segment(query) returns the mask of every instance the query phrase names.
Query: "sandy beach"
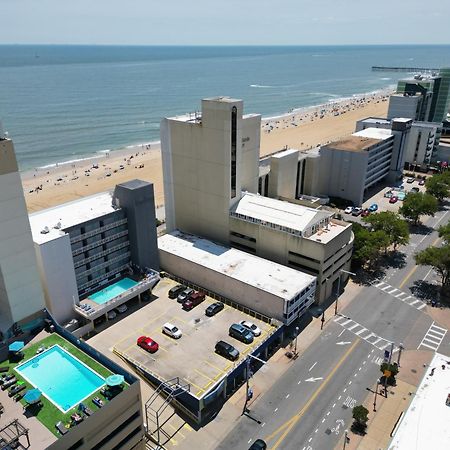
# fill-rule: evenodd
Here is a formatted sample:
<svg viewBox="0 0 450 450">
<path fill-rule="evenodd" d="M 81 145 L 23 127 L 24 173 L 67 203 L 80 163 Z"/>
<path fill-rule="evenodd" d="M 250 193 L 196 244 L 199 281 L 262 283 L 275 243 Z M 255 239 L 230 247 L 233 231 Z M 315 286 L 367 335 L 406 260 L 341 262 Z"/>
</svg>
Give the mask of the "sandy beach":
<svg viewBox="0 0 450 450">
<path fill-rule="evenodd" d="M 26 201 L 29 212 L 33 212 L 100 192 L 113 189 L 114 185 L 136 178 L 154 183 L 156 207 L 164 204 L 164 199 L 160 145 L 156 143 L 139 145 L 101 155 L 91 159 L 26 172 L 22 173 L 22 179 Z M 261 134 L 261 156 L 265 156 L 286 147 L 291 148 L 306 149 L 335 140 L 354 132 L 356 121 L 369 116 L 386 117 L 388 103 L 388 92 L 362 96 L 339 102 L 293 111 L 280 117 L 263 119 Z"/>
</svg>

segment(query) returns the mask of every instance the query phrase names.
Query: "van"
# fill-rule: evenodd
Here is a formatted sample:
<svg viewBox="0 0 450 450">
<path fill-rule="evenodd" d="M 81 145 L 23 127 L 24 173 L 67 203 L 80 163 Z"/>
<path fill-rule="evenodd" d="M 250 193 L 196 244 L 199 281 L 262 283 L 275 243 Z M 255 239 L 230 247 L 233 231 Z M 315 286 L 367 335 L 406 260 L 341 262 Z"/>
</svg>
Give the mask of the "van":
<svg viewBox="0 0 450 450">
<path fill-rule="evenodd" d="M 168 293 L 168 297 L 171 299 L 175 299 L 185 288 L 186 290 L 186 286 L 180 284 L 176 286 L 171 288 Z"/>
<path fill-rule="evenodd" d="M 240 324 L 235 323 L 230 326 L 229 331 L 229 335 L 240 341 L 245 343 L 248 344 L 252 343 L 254 339 L 253 333 L 249 330 Z"/>
</svg>

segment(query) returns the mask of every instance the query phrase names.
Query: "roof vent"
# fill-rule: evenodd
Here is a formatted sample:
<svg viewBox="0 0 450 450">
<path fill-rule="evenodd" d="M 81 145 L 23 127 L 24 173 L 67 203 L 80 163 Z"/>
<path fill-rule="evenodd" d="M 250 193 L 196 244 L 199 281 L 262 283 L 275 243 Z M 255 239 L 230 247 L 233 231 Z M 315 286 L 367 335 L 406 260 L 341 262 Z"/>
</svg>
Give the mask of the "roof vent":
<svg viewBox="0 0 450 450">
<path fill-rule="evenodd" d="M 58 229 L 57 230 L 61 229 L 62 225 L 61 222 L 58 222 L 54 227 L 54 229 Z"/>
<path fill-rule="evenodd" d="M 41 230 L 41 234 L 48 234 L 50 231 L 48 227 L 46 226 Z"/>
</svg>

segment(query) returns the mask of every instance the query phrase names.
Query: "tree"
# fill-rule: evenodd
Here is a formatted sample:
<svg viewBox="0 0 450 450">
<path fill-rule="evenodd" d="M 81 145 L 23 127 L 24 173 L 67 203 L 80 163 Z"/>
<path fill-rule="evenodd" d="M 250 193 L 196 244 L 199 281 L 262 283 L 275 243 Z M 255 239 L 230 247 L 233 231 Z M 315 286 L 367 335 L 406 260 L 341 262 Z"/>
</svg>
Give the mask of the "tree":
<svg viewBox="0 0 450 450">
<path fill-rule="evenodd" d="M 396 384 L 395 377 L 398 373 L 398 366 L 395 362 L 390 364 L 385 362 L 380 365 L 380 370 L 383 374 L 383 378 L 384 378 L 384 374 L 386 370 L 390 371 L 391 375 L 388 377 L 387 382 L 390 385 L 394 385 Z"/>
<path fill-rule="evenodd" d="M 448 244 L 450 244 L 450 222 L 445 225 L 443 225 L 438 228 L 439 236 L 440 237 Z"/>
<path fill-rule="evenodd" d="M 447 244 L 441 247 L 430 247 L 420 252 L 415 255 L 416 264 L 430 266 L 440 275 L 441 279 L 441 283 L 443 287 L 450 287 L 450 244 Z"/>
<path fill-rule="evenodd" d="M 440 201 L 442 201 L 450 195 L 450 185 L 447 179 L 448 177 L 444 174 L 437 174 L 427 179 L 425 184 L 426 188 L 426 192 L 436 198 Z"/>
<path fill-rule="evenodd" d="M 353 432 L 364 434 L 367 426 L 368 416 L 369 410 L 362 405 L 358 405 L 353 408 L 352 412 L 352 416 L 354 420 L 354 423 L 353 423 L 351 428 Z"/>
<path fill-rule="evenodd" d="M 388 238 L 388 243 L 385 249 L 385 254 L 390 245 L 394 245 L 394 251 L 398 245 L 406 245 L 409 241 L 409 233 L 408 224 L 397 214 L 390 211 L 375 213 L 363 218 L 363 221 L 371 224 L 374 231 L 383 231 Z"/>
<path fill-rule="evenodd" d="M 403 202 L 403 205 L 399 208 L 399 212 L 406 218 L 413 221 L 414 225 L 418 224 L 421 215 L 425 215 L 434 216 L 438 209 L 438 204 L 436 198 L 429 194 L 425 194 L 418 192 L 420 193 L 411 193 L 407 195 Z"/>
<path fill-rule="evenodd" d="M 385 232 L 381 230 L 377 231 L 372 231 L 356 223 L 352 225 L 355 238 L 354 240 L 353 255 L 354 260 L 358 261 L 363 265 L 367 263 L 370 265 L 374 264 L 378 259 L 380 255 L 381 249 L 385 248 L 388 245 L 389 239 Z"/>
</svg>

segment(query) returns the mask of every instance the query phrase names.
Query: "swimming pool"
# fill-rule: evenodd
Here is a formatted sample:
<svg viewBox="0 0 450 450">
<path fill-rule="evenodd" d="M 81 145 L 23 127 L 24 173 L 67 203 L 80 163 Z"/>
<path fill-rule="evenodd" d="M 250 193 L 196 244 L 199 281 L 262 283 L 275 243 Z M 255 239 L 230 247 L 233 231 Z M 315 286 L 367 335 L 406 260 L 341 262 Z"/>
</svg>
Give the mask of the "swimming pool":
<svg viewBox="0 0 450 450">
<path fill-rule="evenodd" d="M 88 298 L 98 304 L 103 304 L 116 297 L 132 287 L 136 286 L 139 283 L 129 278 L 124 278 L 119 281 L 93 294 L 89 295 Z"/>
<path fill-rule="evenodd" d="M 86 398 L 105 384 L 104 378 L 99 375 L 75 357 L 58 345 L 54 345 L 49 349 L 18 366 L 14 369 L 30 383 L 41 391 L 43 395 L 62 411 L 65 412 L 77 405 Z"/>
</svg>

